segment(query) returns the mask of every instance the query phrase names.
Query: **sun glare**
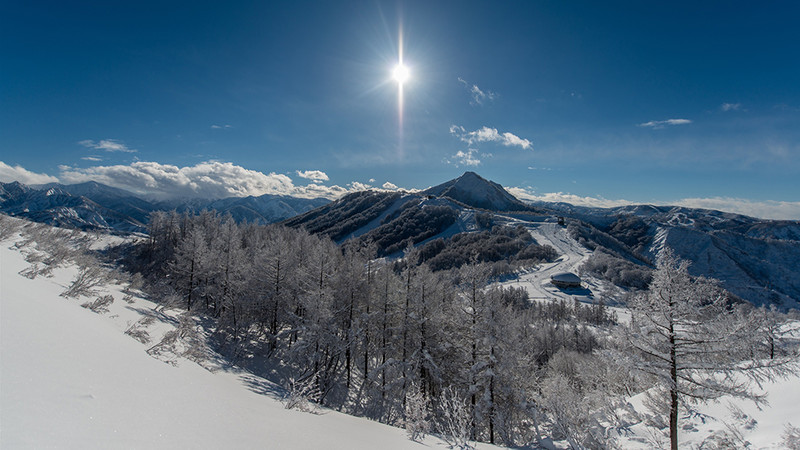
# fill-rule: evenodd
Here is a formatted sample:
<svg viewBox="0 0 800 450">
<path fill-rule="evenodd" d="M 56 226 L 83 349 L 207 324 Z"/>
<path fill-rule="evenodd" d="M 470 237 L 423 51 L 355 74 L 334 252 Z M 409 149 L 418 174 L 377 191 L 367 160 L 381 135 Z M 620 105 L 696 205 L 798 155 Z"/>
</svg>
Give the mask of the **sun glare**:
<svg viewBox="0 0 800 450">
<path fill-rule="evenodd" d="M 402 85 L 408 80 L 410 76 L 410 72 L 408 68 L 404 64 L 400 63 L 394 67 L 392 75 L 394 80 L 398 83 Z"/>
</svg>

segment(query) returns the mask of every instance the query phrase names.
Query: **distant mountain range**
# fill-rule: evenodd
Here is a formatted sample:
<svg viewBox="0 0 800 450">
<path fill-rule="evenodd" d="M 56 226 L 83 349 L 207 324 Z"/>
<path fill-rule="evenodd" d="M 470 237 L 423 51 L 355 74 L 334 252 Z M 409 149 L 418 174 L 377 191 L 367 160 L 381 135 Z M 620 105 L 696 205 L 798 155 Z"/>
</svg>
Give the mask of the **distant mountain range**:
<svg viewBox="0 0 800 450">
<path fill-rule="evenodd" d="M 498 224 L 534 226 L 538 223 L 555 222 L 562 216 L 573 239 L 596 254 L 642 268 L 652 268 L 655 256 L 661 248 L 671 247 L 679 257 L 691 261 L 690 273 L 719 279 L 730 292 L 753 303 L 795 307 L 800 306 L 800 221 L 767 220 L 710 210 L 642 205 L 608 208 L 579 207 L 564 203 L 522 203 L 498 184 L 487 180 L 471 171 L 459 177 L 417 193 L 374 191 L 365 191 L 349 194 L 333 202 L 323 199 L 304 199 L 285 196 L 234 197 L 217 200 L 193 199 L 156 202 L 141 198 L 129 192 L 93 182 L 70 185 L 51 184 L 33 187 L 16 182 L 0 184 L 0 212 L 54 225 L 82 229 L 108 229 L 124 232 L 144 232 L 149 212 L 157 210 L 196 211 L 207 209 L 230 214 L 237 220 L 266 224 L 277 222 L 327 235 L 339 243 L 354 239 L 373 244 L 382 255 L 395 255 L 412 245 L 420 246 L 439 238 L 446 239 L 460 233 L 484 230 Z"/>
<path fill-rule="evenodd" d="M 0 183 L 0 212 L 58 226 L 82 229 L 108 229 L 124 232 L 145 232 L 149 213 L 159 210 L 198 211 L 205 209 L 215 210 L 222 214 L 230 213 L 236 220 L 265 224 L 280 221 L 329 203 L 327 199 L 308 199 L 265 194 L 257 197 L 232 197 L 218 200 L 198 199 L 185 199 L 165 201 L 151 201 L 137 196 L 130 192 L 91 181 L 73 185 L 52 184 L 28 186 L 18 182 Z"/>
</svg>

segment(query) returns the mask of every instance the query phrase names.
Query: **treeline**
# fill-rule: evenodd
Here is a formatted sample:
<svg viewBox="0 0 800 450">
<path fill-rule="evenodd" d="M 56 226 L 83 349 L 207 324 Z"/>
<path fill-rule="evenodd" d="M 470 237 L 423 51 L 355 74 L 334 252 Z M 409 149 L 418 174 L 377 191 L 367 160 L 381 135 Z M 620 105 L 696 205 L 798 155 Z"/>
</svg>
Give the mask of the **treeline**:
<svg viewBox="0 0 800 450">
<path fill-rule="evenodd" d="M 558 256 L 556 250 L 546 245 L 538 245 L 524 227 L 511 227 L 495 226 L 485 231 L 460 233 L 448 239 L 438 238 L 422 246 L 418 253 L 418 261 L 427 263 L 431 269 L 435 271 L 461 267 L 473 260 L 482 263 L 492 263 L 503 262 L 503 267 L 494 269 L 495 274 L 507 273 L 520 264 L 533 265 L 540 262 L 553 260 Z"/>
<path fill-rule="evenodd" d="M 421 206 L 415 201 L 409 201 L 392 214 L 386 216 L 382 221 L 381 225 L 362 236 L 360 240 L 364 245 L 375 244 L 379 256 L 393 255 L 436 235 L 444 231 L 458 219 L 459 213 L 456 209 L 448 206 L 427 205 Z"/>
<path fill-rule="evenodd" d="M 130 271 L 142 273 L 153 296 L 213 319 L 218 348 L 246 367 L 249 361 L 268 359 L 270 369 L 251 367 L 287 386 L 301 386 L 315 402 L 391 424 L 403 424 L 441 433 L 457 441 L 470 439 L 518 446 L 537 441 L 542 432 L 562 438 L 573 429 L 595 442 L 601 427 L 595 418 L 564 416 L 562 398 L 568 390 L 578 402 L 600 402 L 608 396 L 608 385 L 623 384 L 621 375 L 595 354 L 605 345 L 602 329 L 612 321 L 604 307 L 565 303 L 531 306 L 525 291 L 490 284 L 490 267 L 470 261 L 457 269 L 433 272 L 428 264 L 412 265 L 376 259 L 375 246 L 337 246 L 329 239 L 278 225 L 237 224 L 232 218 L 205 211 L 197 215 L 154 212 L 149 223 L 149 237 L 129 253 L 126 264 Z M 589 385 L 546 383 L 551 377 L 576 377 L 576 364 L 587 364 L 604 375 L 605 394 L 593 395 Z M 566 355 L 583 355 L 579 362 L 565 362 Z M 582 426 L 565 425 L 572 420 L 581 420 Z M 520 233 L 512 229 L 509 239 Z"/>
<path fill-rule="evenodd" d="M 323 233 L 335 241 L 339 241 L 347 238 L 351 234 L 378 217 L 401 198 L 402 194 L 370 191 L 364 191 L 349 194 L 338 200 L 285 221 L 284 224 L 290 227 L 302 227 L 314 234 Z"/>
</svg>

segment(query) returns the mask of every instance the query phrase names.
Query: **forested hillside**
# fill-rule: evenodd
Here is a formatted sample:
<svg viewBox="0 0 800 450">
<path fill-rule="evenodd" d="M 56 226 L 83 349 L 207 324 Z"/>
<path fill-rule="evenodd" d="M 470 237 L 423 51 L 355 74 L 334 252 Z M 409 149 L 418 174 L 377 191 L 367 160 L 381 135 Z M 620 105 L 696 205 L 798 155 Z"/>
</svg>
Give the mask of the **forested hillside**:
<svg viewBox="0 0 800 450">
<path fill-rule="evenodd" d="M 208 211 L 196 216 L 173 213 L 157 213 L 151 218 L 148 239 L 134 246 L 117 250 L 129 271 L 143 274 L 147 291 L 170 305 L 213 319 L 214 347 L 250 369 L 279 383 L 293 385 L 314 402 L 387 423 L 436 431 L 459 443 L 474 440 L 511 445 L 541 442 L 546 436 L 578 446 L 599 447 L 612 446 L 617 432 L 630 424 L 631 417 L 618 415 L 624 397 L 666 381 L 647 371 L 629 371 L 632 333 L 646 332 L 642 329 L 627 331 L 601 302 L 587 306 L 578 302 L 530 302 L 524 289 L 502 288 L 492 281 L 492 267 L 472 261 L 454 269 L 434 271 L 426 262 L 418 265 L 375 258 L 374 246 L 338 246 L 326 237 L 280 226 L 242 225 Z M 771 376 L 794 351 L 776 331 L 774 311 L 753 314 L 747 305 L 727 306 L 726 323 L 740 328 L 736 334 L 715 344 L 716 351 L 735 364 L 750 357 L 739 351 L 741 344 L 758 353 L 761 363 L 752 366 L 759 376 Z M 468 246 L 486 239 L 524 242 L 520 230 L 499 228 L 454 239 Z M 713 283 L 692 287 L 697 299 L 723 298 Z M 673 271 L 685 275 L 685 267 L 667 263 L 658 271 Z M 702 302 L 683 314 L 695 318 L 704 314 Z M 721 391 L 748 397 L 750 390 L 729 391 L 722 384 Z M 708 335 L 709 343 L 721 337 Z"/>
</svg>

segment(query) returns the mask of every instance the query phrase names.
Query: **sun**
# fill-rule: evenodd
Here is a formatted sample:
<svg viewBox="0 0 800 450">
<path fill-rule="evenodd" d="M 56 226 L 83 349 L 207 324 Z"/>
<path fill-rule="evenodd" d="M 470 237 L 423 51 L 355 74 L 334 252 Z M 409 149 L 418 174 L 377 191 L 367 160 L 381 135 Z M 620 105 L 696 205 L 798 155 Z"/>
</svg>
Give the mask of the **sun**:
<svg viewBox="0 0 800 450">
<path fill-rule="evenodd" d="M 410 75 L 410 71 L 409 71 L 408 67 L 401 63 L 398 63 L 394 68 L 392 74 L 393 78 L 397 83 L 401 85 L 405 83 L 409 79 Z"/>
</svg>

